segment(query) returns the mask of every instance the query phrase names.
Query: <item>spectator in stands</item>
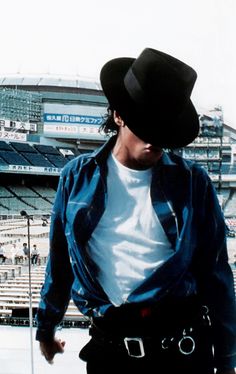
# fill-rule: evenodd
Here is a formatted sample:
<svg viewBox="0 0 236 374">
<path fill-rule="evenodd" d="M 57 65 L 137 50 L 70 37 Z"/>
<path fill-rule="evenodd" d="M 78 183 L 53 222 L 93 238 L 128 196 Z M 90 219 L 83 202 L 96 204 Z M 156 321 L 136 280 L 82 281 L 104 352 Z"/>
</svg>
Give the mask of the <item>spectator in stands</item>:
<svg viewBox="0 0 236 374">
<path fill-rule="evenodd" d="M 37 317 L 37 335 L 42 353 L 50 363 L 56 353 L 63 352 L 65 343 L 55 336 L 55 328 L 62 320 L 71 296 L 81 312 L 91 318 L 90 340 L 80 352 L 80 358 L 87 362 L 87 374 L 110 373 L 213 374 L 215 366 L 217 374 L 233 374 L 236 363 L 236 313 L 232 271 L 228 262 L 224 219 L 212 182 L 203 168 L 176 155 L 172 149 L 185 146 L 194 140 L 199 130 L 199 119 L 190 97 L 196 78 L 196 72 L 186 64 L 162 52 L 146 48 L 138 58 L 120 58 L 109 61 L 101 70 L 101 84 L 110 106 L 107 119 L 102 128 L 105 133 L 114 134 L 102 148 L 88 155 L 84 154 L 67 164 L 62 172 L 51 218 L 50 251 Z"/>
<path fill-rule="evenodd" d="M 29 256 L 30 251 L 29 250 L 27 243 L 23 243 L 23 248 L 22 249 L 25 256 Z"/>
<path fill-rule="evenodd" d="M 4 249 L 2 242 L 1 244 L 0 242 L 0 254 L 1 264 L 4 264 L 5 263 L 7 258 L 6 253 L 5 247 Z"/>
<path fill-rule="evenodd" d="M 44 227 L 48 225 L 49 221 L 48 223 L 48 219 L 47 216 L 43 216 L 41 217 L 42 221 L 42 226 L 44 226 Z"/>
<path fill-rule="evenodd" d="M 15 264 L 16 262 L 17 248 L 16 243 L 13 243 L 11 248 L 10 251 L 12 264 Z"/>
<path fill-rule="evenodd" d="M 36 243 L 35 245 L 34 243 L 31 255 L 31 261 L 32 265 L 37 265 L 39 256 L 39 252 L 38 251 Z"/>
<path fill-rule="evenodd" d="M 23 264 L 25 255 L 24 254 L 23 250 L 21 249 L 23 248 L 17 248 L 17 250 L 15 256 L 15 263 L 18 264 Z M 26 245 L 27 247 L 27 244 Z"/>
<path fill-rule="evenodd" d="M 24 242 L 23 245 L 22 249 L 23 255 L 23 262 L 25 261 L 26 263 L 29 259 L 30 251 L 28 246 L 26 242 Z"/>
</svg>

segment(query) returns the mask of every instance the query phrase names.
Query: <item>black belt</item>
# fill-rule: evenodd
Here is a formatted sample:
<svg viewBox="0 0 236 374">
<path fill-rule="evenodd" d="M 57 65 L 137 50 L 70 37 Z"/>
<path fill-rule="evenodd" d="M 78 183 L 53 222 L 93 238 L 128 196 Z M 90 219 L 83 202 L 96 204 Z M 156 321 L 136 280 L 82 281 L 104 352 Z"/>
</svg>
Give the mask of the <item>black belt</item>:
<svg viewBox="0 0 236 374">
<path fill-rule="evenodd" d="M 148 308 L 138 308 L 138 313 L 133 319 L 140 324 L 136 326 L 136 332 L 134 326 L 127 326 L 128 321 L 132 325 L 133 321 L 127 317 L 127 315 L 123 315 L 123 309 L 116 309 L 114 313 L 109 314 L 109 319 L 103 318 L 95 318 L 90 329 L 90 335 L 98 344 L 109 347 L 116 350 L 120 350 L 127 353 L 131 357 L 139 358 L 143 357 L 147 354 L 153 352 L 157 349 L 163 352 L 173 349 L 177 349 L 182 355 L 189 355 L 193 353 L 195 349 L 195 336 L 200 326 L 210 326 L 210 320 L 207 306 L 201 306 L 200 310 L 195 310 L 195 317 L 189 318 L 188 311 L 184 309 L 184 317 L 188 315 L 188 318 L 175 319 L 175 322 L 171 321 L 166 321 L 166 315 L 164 324 L 163 319 L 159 319 L 160 315 L 155 319 L 153 310 L 148 310 Z M 180 310 L 172 309 L 172 318 L 176 312 L 179 317 Z M 122 326 L 122 319 L 117 318 L 120 310 L 124 321 L 124 326 Z M 142 319 L 137 319 L 141 312 Z M 134 307 L 133 312 L 136 311 Z M 155 320 L 155 325 L 153 322 Z"/>
<path fill-rule="evenodd" d="M 158 336 L 148 336 L 138 337 L 136 336 L 119 338 L 111 338 L 102 334 L 94 325 L 90 329 L 90 334 L 95 341 L 99 344 L 101 344 L 104 346 L 109 346 L 114 350 L 126 351 L 126 352 L 130 357 L 141 358 L 145 356 L 150 353 L 155 353 L 156 351 L 160 351 L 164 352 L 173 349 L 178 350 L 180 354 L 185 355 L 190 355 L 194 352 L 196 343 L 195 338 L 197 331 L 197 327 L 189 327 L 169 335 L 160 337 Z"/>
</svg>

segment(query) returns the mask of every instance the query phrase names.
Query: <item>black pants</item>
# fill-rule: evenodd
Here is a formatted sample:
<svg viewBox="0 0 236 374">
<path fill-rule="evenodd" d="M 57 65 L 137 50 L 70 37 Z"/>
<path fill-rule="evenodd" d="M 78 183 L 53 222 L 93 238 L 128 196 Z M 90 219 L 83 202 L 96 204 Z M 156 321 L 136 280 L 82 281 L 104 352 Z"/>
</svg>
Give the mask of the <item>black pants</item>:
<svg viewBox="0 0 236 374">
<path fill-rule="evenodd" d="M 38 261 L 38 255 L 32 255 L 31 259 L 31 263 L 34 265 L 36 265 Z"/>
<path fill-rule="evenodd" d="M 158 374 L 173 374 L 177 373 L 186 374 L 213 374 L 214 372 L 212 365 L 208 366 L 205 360 L 205 354 L 189 358 L 188 356 L 180 359 L 171 354 L 162 360 L 158 356 L 151 358 L 129 359 L 118 356 L 108 355 L 104 358 L 96 359 L 92 358 L 87 361 L 87 374 L 128 374 L 132 373 L 139 374 L 149 374 L 153 373 Z"/>
<path fill-rule="evenodd" d="M 135 310 L 112 309 L 104 319 L 100 321 L 99 319 L 94 321 L 99 327 L 94 325 L 90 329 L 91 341 L 80 351 L 80 358 L 87 362 L 87 373 L 90 374 L 147 374 L 151 373 L 160 374 L 172 374 L 176 373 L 187 374 L 214 374 L 212 348 L 211 331 L 206 318 L 201 319 L 194 304 L 190 307 L 185 305 L 183 308 L 177 309 L 167 307 L 168 311 L 155 312 L 151 317 L 146 311 L 147 317 L 138 317 Z M 123 339 L 126 336 L 143 336 L 144 348 L 145 353 L 144 357 L 138 358 L 130 356 L 125 346 Z M 180 345 L 181 337 L 191 336 L 194 342 L 195 347 L 191 354 L 183 354 L 189 351 L 189 347 L 184 345 L 186 341 L 190 346 L 190 351 L 192 346 L 192 339 L 183 340 Z M 176 316 L 181 317 L 181 320 Z"/>
</svg>

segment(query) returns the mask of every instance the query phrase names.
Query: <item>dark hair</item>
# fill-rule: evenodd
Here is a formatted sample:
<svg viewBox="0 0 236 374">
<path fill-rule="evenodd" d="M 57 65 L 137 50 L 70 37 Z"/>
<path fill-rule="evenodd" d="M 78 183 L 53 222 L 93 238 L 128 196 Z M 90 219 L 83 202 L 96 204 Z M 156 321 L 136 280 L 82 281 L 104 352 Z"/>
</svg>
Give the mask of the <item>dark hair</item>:
<svg viewBox="0 0 236 374">
<path fill-rule="evenodd" d="M 107 109 L 107 113 L 108 114 L 104 115 L 104 121 L 101 125 L 99 129 L 99 132 L 104 133 L 107 135 L 113 135 L 117 134 L 118 129 L 117 125 L 114 121 L 113 114 L 114 114 L 114 110 L 109 107 Z"/>
</svg>

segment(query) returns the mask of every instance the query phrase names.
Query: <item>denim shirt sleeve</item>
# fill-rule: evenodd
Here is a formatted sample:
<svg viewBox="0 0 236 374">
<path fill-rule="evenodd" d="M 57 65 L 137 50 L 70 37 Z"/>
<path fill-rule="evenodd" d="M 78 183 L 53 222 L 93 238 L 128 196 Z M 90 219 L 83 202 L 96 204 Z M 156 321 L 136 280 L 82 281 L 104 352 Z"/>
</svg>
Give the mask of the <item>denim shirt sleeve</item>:
<svg viewBox="0 0 236 374">
<path fill-rule="evenodd" d="M 200 216 L 198 216 L 198 223 L 200 230 L 200 240 L 195 262 L 196 275 L 198 280 L 199 290 L 205 303 L 209 306 L 213 331 L 215 367 L 222 369 L 228 369 L 236 367 L 236 311 L 233 276 L 231 268 L 228 262 L 228 257 L 226 241 L 226 228 L 224 219 L 214 187 L 209 177 L 205 175 L 205 185 L 204 190 L 201 185 L 198 189 L 198 207 L 202 206 L 202 211 L 196 208 Z M 204 204 L 199 202 L 204 200 Z"/>
<path fill-rule="evenodd" d="M 52 339 L 54 336 L 56 326 L 60 323 L 65 313 L 70 300 L 71 288 L 73 281 L 73 277 L 65 231 L 64 229 L 65 224 L 64 215 L 66 200 L 66 184 L 70 178 L 66 174 L 63 169 L 59 182 L 54 204 L 51 218 L 50 233 L 50 250 L 46 268 L 44 285 L 41 290 L 41 297 L 36 317 L 37 327 L 36 336 L 36 340 L 44 341 Z"/>
</svg>

